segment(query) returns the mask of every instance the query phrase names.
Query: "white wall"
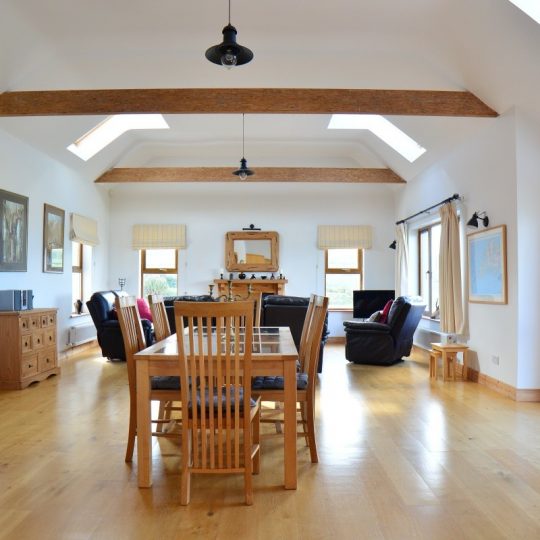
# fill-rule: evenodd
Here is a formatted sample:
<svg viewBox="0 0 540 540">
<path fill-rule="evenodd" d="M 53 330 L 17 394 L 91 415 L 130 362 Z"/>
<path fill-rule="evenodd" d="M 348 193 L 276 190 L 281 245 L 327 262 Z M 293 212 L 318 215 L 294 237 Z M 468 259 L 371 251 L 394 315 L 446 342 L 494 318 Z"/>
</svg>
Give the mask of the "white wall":
<svg viewBox="0 0 540 540">
<path fill-rule="evenodd" d="M 519 309 L 518 314 L 518 355 L 519 361 L 517 379 L 519 388 L 540 388 L 540 364 L 539 360 L 540 342 L 540 313 L 537 308 L 540 297 L 540 221 L 538 207 L 540 200 L 540 184 L 539 180 L 540 162 L 540 119 L 529 111 L 518 111 L 516 124 L 517 192 L 518 214 L 517 218 L 518 230 L 518 290 Z"/>
<path fill-rule="evenodd" d="M 206 294 L 209 285 L 218 275 L 219 269 L 225 266 L 225 232 L 243 229 L 252 223 L 264 230 L 273 230 L 279 233 L 279 266 L 284 268 L 287 280 L 286 295 L 308 296 L 312 292 L 324 293 L 324 253 L 316 248 L 318 224 L 367 224 L 373 226 L 373 248 L 365 253 L 365 288 L 393 288 L 393 251 L 387 248 L 394 235 L 394 201 L 391 188 L 387 186 L 307 184 L 297 185 L 283 184 L 247 184 L 167 185 L 131 186 L 127 189 L 116 189 L 111 192 L 110 264 L 109 281 L 113 287 L 120 276 L 127 278 L 127 291 L 139 295 L 139 254 L 131 249 L 132 225 L 139 223 L 185 223 L 187 227 L 187 249 L 181 252 L 179 272 L 179 293 Z M 341 314 L 332 314 L 330 324 L 332 335 L 342 335 Z"/>
<path fill-rule="evenodd" d="M 472 352 L 472 367 L 488 375 L 513 386 L 517 385 L 517 318 L 518 312 L 517 239 L 515 127 L 515 115 L 510 111 L 492 122 L 473 139 L 466 141 L 452 153 L 412 181 L 398 198 L 398 218 L 407 216 L 432 205 L 457 192 L 464 197 L 465 212 L 470 216 L 475 211 L 487 211 L 491 225 L 507 224 L 508 237 L 508 305 L 468 304 L 470 338 L 468 343 Z M 499 366 L 492 363 L 492 356 L 499 356 Z"/>
<path fill-rule="evenodd" d="M 72 311 L 71 300 L 71 243 L 69 239 L 69 213 L 75 212 L 98 220 L 98 227 L 101 244 L 94 249 L 93 286 L 97 289 L 103 288 L 106 282 L 108 259 L 108 197 L 98 191 L 92 182 L 82 178 L 76 173 L 0 130 L 0 188 L 9 191 L 29 197 L 28 263 L 26 272 L 0 272 L 0 289 L 32 289 L 34 296 L 34 307 L 58 307 L 58 339 L 59 349 L 63 350 L 67 343 L 68 328 L 74 323 L 70 316 Z M 65 237 L 64 272 L 60 274 L 44 273 L 42 260 L 43 226 L 44 202 L 65 210 Z"/>
</svg>

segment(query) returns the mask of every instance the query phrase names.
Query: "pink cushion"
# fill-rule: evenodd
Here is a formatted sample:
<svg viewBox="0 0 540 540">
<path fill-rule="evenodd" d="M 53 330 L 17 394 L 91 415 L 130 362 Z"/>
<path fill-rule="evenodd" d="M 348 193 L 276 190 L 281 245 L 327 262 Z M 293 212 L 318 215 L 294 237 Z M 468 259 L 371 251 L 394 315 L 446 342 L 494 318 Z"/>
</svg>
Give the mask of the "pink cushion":
<svg viewBox="0 0 540 540">
<path fill-rule="evenodd" d="M 144 319 L 148 319 L 149 321 L 153 321 L 152 316 L 149 305 L 146 299 L 142 298 L 138 298 L 137 301 L 137 307 L 141 318 Z"/>
<path fill-rule="evenodd" d="M 383 323 L 387 323 L 388 315 L 391 307 L 393 303 L 393 300 L 388 300 L 388 301 L 385 305 L 381 313 L 381 316 L 378 322 Z"/>
</svg>

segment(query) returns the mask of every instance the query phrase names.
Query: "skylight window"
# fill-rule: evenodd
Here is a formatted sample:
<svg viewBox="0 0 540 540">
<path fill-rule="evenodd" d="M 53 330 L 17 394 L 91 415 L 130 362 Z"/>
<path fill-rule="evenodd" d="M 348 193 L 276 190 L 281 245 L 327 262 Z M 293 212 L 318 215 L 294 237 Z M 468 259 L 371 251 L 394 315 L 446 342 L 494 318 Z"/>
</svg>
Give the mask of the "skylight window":
<svg viewBox="0 0 540 540">
<path fill-rule="evenodd" d="M 328 129 L 366 129 L 370 131 L 380 139 L 391 147 L 411 163 L 427 151 L 410 137 L 381 115 L 341 114 L 333 114 L 329 123 Z"/>
<path fill-rule="evenodd" d="M 540 24 L 540 3 L 536 0 L 508 0 L 513 4 L 521 10 L 538 23 Z"/>
<path fill-rule="evenodd" d="M 108 117 L 96 126 L 82 136 L 74 143 L 66 148 L 83 160 L 86 161 L 92 157 L 116 139 L 129 130 L 144 129 L 169 129 L 169 126 L 161 114 L 122 114 Z"/>
</svg>

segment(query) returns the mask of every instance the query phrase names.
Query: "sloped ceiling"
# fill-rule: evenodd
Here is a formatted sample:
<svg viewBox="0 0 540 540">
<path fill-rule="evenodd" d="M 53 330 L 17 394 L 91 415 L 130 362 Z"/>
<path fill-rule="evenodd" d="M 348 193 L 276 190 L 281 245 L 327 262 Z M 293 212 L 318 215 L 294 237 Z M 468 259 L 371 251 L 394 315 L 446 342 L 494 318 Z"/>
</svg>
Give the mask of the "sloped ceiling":
<svg viewBox="0 0 540 540">
<path fill-rule="evenodd" d="M 506 0 L 410 0 L 404 3 L 393 0 L 336 0 L 332 2 L 271 0 L 232 0 L 232 23 L 238 28 L 238 41 L 254 50 L 255 58 L 250 64 L 227 71 L 204 60 L 205 49 L 221 40 L 221 30 L 227 21 L 227 0 L 200 0 L 196 2 L 124 0 L 79 3 L 66 0 L 3 0 L 0 24 L 0 87 L 1 91 L 92 88 L 241 87 L 370 88 L 449 90 L 469 90 L 501 114 L 513 106 L 537 110 L 540 79 L 537 60 L 540 49 L 540 27 Z M 421 117 L 388 117 L 428 150 L 412 165 L 368 132 L 327 131 L 328 115 L 247 115 L 246 120 L 246 155 L 250 166 L 389 167 L 408 181 L 496 119 Z M 93 180 L 114 166 L 237 166 L 241 155 L 241 115 L 167 115 L 171 131 L 128 133 L 86 163 L 67 152 L 66 147 L 104 117 L 73 117 L 0 118 L 1 128 Z"/>
</svg>

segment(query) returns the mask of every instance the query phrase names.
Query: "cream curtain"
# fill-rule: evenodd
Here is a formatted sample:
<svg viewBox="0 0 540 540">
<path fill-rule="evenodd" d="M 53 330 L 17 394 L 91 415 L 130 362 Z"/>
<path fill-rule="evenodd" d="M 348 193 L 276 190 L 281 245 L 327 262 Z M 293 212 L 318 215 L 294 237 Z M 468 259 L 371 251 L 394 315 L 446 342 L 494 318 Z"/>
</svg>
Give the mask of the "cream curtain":
<svg viewBox="0 0 540 540">
<path fill-rule="evenodd" d="M 359 225 L 337 226 L 327 225 L 318 227 L 318 248 L 323 250 L 326 249 L 346 249 L 350 248 L 365 249 L 370 249 L 372 246 L 372 227 Z"/>
<path fill-rule="evenodd" d="M 153 225 L 144 224 L 133 226 L 132 248 L 136 250 L 145 249 L 186 249 L 186 226 L 181 224 L 177 225 Z"/>
<path fill-rule="evenodd" d="M 86 245 L 95 246 L 99 244 L 99 240 L 97 230 L 97 221 L 87 217 L 73 213 L 71 215 L 70 238 L 73 241 Z"/>
<path fill-rule="evenodd" d="M 396 297 L 403 296 L 408 294 L 408 252 L 407 229 L 405 222 L 396 226 L 396 246 L 395 269 L 395 293 Z"/>
<path fill-rule="evenodd" d="M 440 331 L 451 333 L 463 333 L 463 309 L 460 252 L 460 239 L 459 222 L 454 204 L 450 203 L 442 206 L 440 210 L 441 222 L 441 234 L 439 262 L 439 292 L 440 314 Z"/>
</svg>

